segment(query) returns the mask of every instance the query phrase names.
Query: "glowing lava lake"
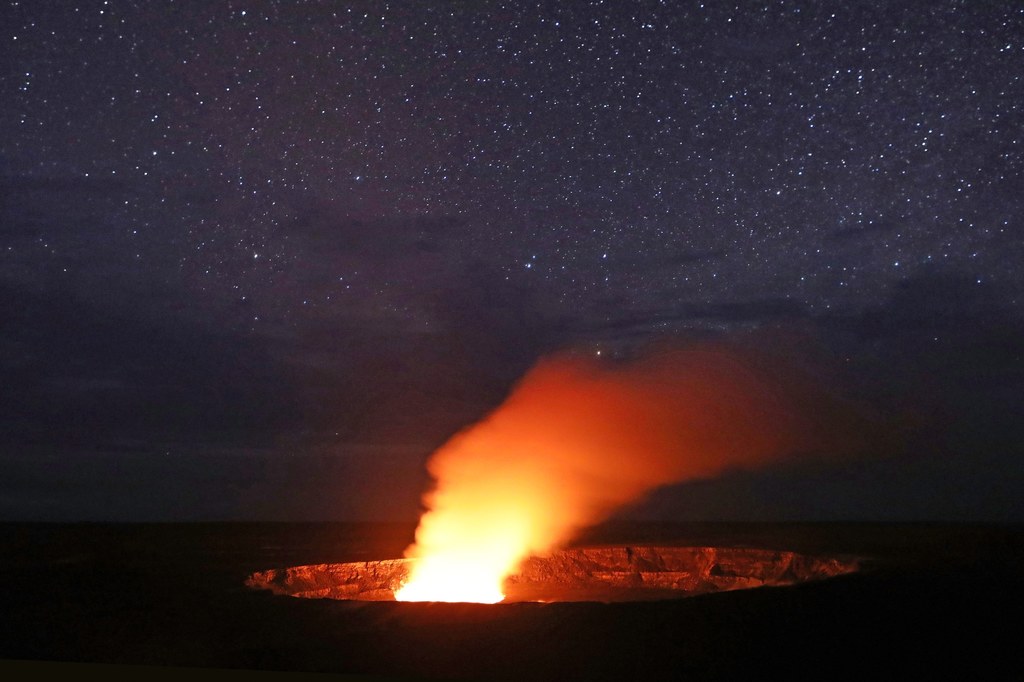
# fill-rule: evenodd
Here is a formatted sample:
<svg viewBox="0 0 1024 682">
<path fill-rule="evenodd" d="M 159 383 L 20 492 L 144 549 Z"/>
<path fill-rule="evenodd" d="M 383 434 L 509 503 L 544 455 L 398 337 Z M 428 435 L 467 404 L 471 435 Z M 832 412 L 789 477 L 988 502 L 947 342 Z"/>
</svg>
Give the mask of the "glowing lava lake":
<svg viewBox="0 0 1024 682">
<path fill-rule="evenodd" d="M 640 601 L 678 598 L 716 592 L 771 586 L 780 586 L 828 578 L 857 571 L 861 561 L 854 557 L 815 556 L 786 551 L 752 548 L 702 547 L 615 546 L 566 549 L 554 552 L 547 557 L 530 557 L 504 583 L 504 603 L 530 601 L 546 602 L 567 601 Z M 407 581 L 413 559 L 404 558 L 362 562 L 317 564 L 267 570 L 251 574 L 246 581 L 248 587 L 294 597 L 373 601 L 393 601 L 395 592 Z"/>
</svg>

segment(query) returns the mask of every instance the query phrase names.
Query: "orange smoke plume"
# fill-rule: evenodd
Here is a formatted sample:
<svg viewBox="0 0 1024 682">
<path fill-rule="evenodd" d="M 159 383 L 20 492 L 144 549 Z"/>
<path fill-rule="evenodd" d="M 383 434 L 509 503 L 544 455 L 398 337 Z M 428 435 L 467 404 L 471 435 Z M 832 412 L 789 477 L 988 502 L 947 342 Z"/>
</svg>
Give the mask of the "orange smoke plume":
<svg viewBox="0 0 1024 682">
<path fill-rule="evenodd" d="M 568 542 L 581 528 L 603 520 L 617 508 L 664 484 L 712 476 L 729 469 L 761 466 L 814 446 L 814 430 L 775 380 L 735 350 L 705 348 L 658 354 L 628 363 L 607 364 L 591 359 L 564 356 L 543 360 L 524 376 L 502 405 L 483 420 L 455 435 L 429 458 L 428 468 L 437 484 L 424 498 L 426 508 L 407 556 L 415 559 L 409 581 L 395 593 L 398 600 L 499 602 L 503 597 L 502 582 L 529 555 L 542 555 Z"/>
</svg>

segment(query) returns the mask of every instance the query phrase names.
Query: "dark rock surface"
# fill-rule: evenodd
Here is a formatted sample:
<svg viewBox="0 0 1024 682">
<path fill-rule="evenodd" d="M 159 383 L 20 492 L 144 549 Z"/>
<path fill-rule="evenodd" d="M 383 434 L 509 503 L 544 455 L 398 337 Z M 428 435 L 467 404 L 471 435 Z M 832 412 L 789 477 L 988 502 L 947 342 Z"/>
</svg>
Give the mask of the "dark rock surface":
<svg viewBox="0 0 1024 682">
<path fill-rule="evenodd" d="M 503 680 L 807 680 L 1019 679 L 1024 663 L 1018 619 L 1024 608 L 1024 527 L 1007 525 L 834 523 L 798 524 L 633 524 L 595 528 L 579 541 L 581 546 L 751 547 L 810 556 L 864 556 L 859 570 L 832 578 L 754 589 L 720 591 L 687 598 L 603 603 L 591 601 L 481 605 L 291 598 L 245 587 L 247 577 L 266 568 L 366 561 L 399 557 L 414 535 L 415 524 L 228 524 L 0 524 L 0 659 L 39 662 L 39 677 L 60 662 L 83 664 L 77 676 L 98 671 L 106 679 L 140 679 L 136 666 L 171 669 L 181 679 L 194 680 L 200 670 L 229 671 L 206 678 L 231 679 L 229 672 L 260 670 L 259 679 L 279 679 L 268 671 L 316 673 L 316 679 Z M 0 678 L 25 680 L 26 674 L 7 675 L 0 661 Z M 111 670 L 123 666 L 126 674 L 115 678 Z"/>
</svg>

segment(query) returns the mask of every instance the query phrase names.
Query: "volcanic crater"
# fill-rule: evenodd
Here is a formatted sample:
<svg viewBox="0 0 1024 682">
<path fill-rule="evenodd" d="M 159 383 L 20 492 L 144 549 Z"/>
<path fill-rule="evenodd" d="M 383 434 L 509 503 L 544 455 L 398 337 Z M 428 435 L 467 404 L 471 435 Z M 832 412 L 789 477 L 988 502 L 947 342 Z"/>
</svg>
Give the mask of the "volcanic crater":
<svg viewBox="0 0 1024 682">
<path fill-rule="evenodd" d="M 564 549 L 543 557 L 530 557 L 504 583 L 505 602 L 559 602 L 586 601 L 609 602 L 672 599 L 716 592 L 771 586 L 781 586 L 829 578 L 859 570 L 861 563 L 856 557 L 806 555 L 791 551 L 752 548 L 708 547 L 613 546 Z M 394 591 L 407 580 L 413 559 L 387 559 L 374 561 L 304 565 L 255 572 L 245 580 L 248 587 L 294 597 L 370 601 L 394 601 Z"/>
</svg>

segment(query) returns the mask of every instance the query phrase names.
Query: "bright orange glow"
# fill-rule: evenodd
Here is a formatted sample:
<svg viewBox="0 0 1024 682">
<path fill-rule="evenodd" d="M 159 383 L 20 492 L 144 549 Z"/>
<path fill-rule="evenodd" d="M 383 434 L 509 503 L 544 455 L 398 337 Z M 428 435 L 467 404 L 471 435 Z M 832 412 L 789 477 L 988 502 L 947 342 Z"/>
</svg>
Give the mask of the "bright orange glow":
<svg viewBox="0 0 1024 682">
<path fill-rule="evenodd" d="M 422 559 L 416 573 L 416 579 L 395 591 L 395 599 L 401 601 L 424 601 L 497 603 L 505 598 L 500 582 L 507 569 L 492 558 L 475 553 L 468 556 L 460 556 L 453 554 L 435 555 Z"/>
<path fill-rule="evenodd" d="M 810 432 L 772 385 L 731 352 L 692 350 L 654 356 L 628 364 L 609 365 L 573 357 L 543 360 L 524 377 L 501 406 L 480 422 L 456 435 L 431 456 L 427 466 L 437 484 L 424 498 L 427 510 L 405 555 L 415 560 L 407 583 L 395 592 L 396 599 L 411 601 L 472 601 L 493 603 L 502 599 L 502 582 L 530 555 L 544 555 L 570 540 L 577 530 L 606 518 L 612 511 L 662 484 L 719 474 L 726 469 L 757 466 L 809 445 L 803 436 Z"/>
</svg>

